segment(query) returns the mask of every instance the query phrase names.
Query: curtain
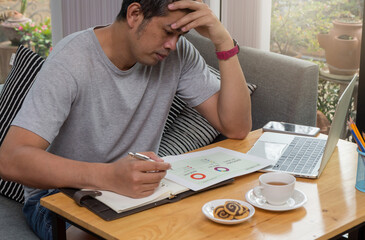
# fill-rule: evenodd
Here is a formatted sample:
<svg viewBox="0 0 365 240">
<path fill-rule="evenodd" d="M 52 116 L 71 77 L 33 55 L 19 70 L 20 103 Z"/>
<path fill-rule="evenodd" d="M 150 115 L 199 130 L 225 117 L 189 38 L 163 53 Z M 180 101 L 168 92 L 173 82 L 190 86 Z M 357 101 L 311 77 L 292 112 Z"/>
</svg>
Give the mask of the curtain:
<svg viewBox="0 0 365 240">
<path fill-rule="evenodd" d="M 222 0 L 222 13 L 221 20 L 233 37 L 242 45 L 256 48 L 269 51 L 270 49 L 270 34 L 271 12 L 271 0 Z"/>
<path fill-rule="evenodd" d="M 211 7 L 215 13 L 221 20 L 233 37 L 242 45 L 266 50 L 270 50 L 270 33 L 271 11 L 271 0 L 204 0 Z M 64 37 L 71 33 L 94 26 L 108 24 L 113 22 L 121 7 L 122 0 L 51 0 L 52 26 L 54 44 Z"/>
<path fill-rule="evenodd" d="M 53 31 L 53 43 L 57 43 L 61 39 L 71 33 L 81 30 L 86 29 L 93 26 L 100 25 L 105 25 L 113 22 L 115 18 L 119 12 L 121 7 L 122 0 L 51 0 L 52 27 Z"/>
</svg>

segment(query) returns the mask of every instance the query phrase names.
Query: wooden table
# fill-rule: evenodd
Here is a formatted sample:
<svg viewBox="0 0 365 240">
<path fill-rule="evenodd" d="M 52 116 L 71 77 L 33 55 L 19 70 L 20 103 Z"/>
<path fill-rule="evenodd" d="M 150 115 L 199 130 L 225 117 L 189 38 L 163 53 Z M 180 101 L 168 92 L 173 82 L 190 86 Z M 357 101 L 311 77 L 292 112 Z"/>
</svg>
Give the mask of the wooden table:
<svg viewBox="0 0 365 240">
<path fill-rule="evenodd" d="M 207 202 L 215 199 L 228 198 L 245 200 L 245 193 L 258 184 L 258 178 L 261 173 L 255 173 L 236 178 L 234 183 L 189 197 L 178 202 L 161 206 L 129 216 L 108 222 L 103 220 L 85 208 L 79 206 L 71 199 L 62 193 L 57 194 L 41 199 L 41 204 L 63 218 L 67 219 L 79 226 L 107 239 L 238 239 L 328 239 L 340 235 L 348 230 L 365 223 L 365 193 L 356 190 L 355 185 L 357 162 L 356 144 L 340 140 L 336 149 L 320 178 L 316 179 L 305 179 L 297 178 L 296 188 L 307 194 L 308 200 L 304 206 L 295 210 L 283 212 L 272 212 L 257 208 L 254 216 L 247 221 L 237 225 L 222 225 L 211 221 L 204 216 L 200 208 Z M 261 129 L 250 133 L 246 140 L 227 140 L 204 147 L 204 149 L 219 146 L 246 153 L 261 134 Z"/>
</svg>

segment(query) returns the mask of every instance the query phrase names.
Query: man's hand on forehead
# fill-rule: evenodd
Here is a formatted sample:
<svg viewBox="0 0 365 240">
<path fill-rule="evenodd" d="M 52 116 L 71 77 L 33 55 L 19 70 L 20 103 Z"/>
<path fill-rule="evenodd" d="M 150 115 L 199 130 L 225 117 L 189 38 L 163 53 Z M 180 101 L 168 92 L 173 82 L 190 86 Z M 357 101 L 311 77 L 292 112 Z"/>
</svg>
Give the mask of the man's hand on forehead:
<svg viewBox="0 0 365 240">
<path fill-rule="evenodd" d="M 186 32 L 192 29 L 197 27 L 202 23 L 203 23 L 201 18 L 212 12 L 206 4 L 204 4 L 202 0 L 180 0 L 182 1 L 177 1 L 172 3 L 168 5 L 169 10 L 173 11 L 178 10 L 188 10 L 189 13 L 187 15 L 180 19 L 175 23 L 171 25 L 171 28 L 176 29 L 181 29 L 181 31 Z"/>
<path fill-rule="evenodd" d="M 184 31 L 180 28 L 173 28 L 172 25 L 173 24 L 167 26 L 170 28 L 170 29 L 178 34 L 183 35 L 189 32 L 190 31 Z"/>
<path fill-rule="evenodd" d="M 187 32 L 193 29 L 197 30 L 201 35 L 210 39 L 216 46 L 219 46 L 225 42 L 232 42 L 230 35 L 223 25 L 215 15 L 208 5 L 203 2 L 203 0 L 180 0 L 172 3 L 168 5 L 169 10 L 172 11 L 180 10 L 182 11 L 187 10 L 189 13 L 184 16 L 171 25 L 171 28 L 175 30 L 180 29 L 184 32 Z"/>
</svg>

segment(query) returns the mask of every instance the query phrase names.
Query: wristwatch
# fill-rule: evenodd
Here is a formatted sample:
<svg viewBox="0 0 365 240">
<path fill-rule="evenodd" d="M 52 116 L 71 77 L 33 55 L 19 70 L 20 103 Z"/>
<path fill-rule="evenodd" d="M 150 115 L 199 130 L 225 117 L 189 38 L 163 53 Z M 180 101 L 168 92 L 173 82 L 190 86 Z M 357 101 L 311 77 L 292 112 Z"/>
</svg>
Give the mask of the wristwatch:
<svg viewBox="0 0 365 240">
<path fill-rule="evenodd" d="M 220 60 L 226 60 L 239 53 L 240 49 L 238 44 L 235 39 L 233 39 L 234 47 L 231 49 L 227 51 L 224 51 L 216 52 L 217 58 Z"/>
</svg>

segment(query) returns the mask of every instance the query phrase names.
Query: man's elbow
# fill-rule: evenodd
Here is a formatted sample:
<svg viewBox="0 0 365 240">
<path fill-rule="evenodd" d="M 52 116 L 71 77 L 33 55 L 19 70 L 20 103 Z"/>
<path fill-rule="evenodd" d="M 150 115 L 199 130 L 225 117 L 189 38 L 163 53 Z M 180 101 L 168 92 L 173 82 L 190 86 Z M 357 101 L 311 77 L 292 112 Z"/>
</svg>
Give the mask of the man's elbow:
<svg viewBox="0 0 365 240">
<path fill-rule="evenodd" d="M 235 128 L 234 130 L 228 131 L 224 134 L 227 138 L 234 139 L 245 139 L 251 130 L 252 128 L 252 124 L 246 124 L 246 125 L 240 128 Z"/>
<path fill-rule="evenodd" d="M 0 176 L 3 180 L 10 181 L 16 181 L 15 176 L 20 174 L 15 174 L 17 170 L 14 159 L 14 152 L 9 149 L 6 148 L 6 144 L 2 144 L 4 145 L 0 147 Z"/>
<path fill-rule="evenodd" d="M 0 146 L 0 177 L 4 180 L 10 180 L 8 174 L 10 172 L 6 171 L 9 167 L 7 165 L 7 160 L 5 155 L 2 150 Z"/>
</svg>

